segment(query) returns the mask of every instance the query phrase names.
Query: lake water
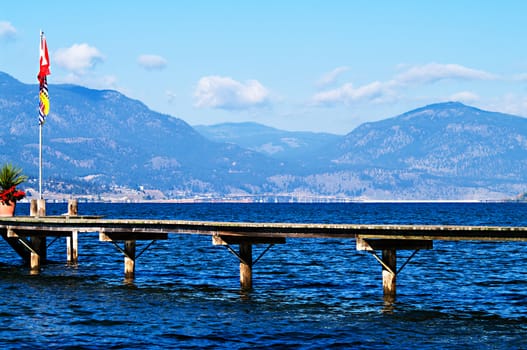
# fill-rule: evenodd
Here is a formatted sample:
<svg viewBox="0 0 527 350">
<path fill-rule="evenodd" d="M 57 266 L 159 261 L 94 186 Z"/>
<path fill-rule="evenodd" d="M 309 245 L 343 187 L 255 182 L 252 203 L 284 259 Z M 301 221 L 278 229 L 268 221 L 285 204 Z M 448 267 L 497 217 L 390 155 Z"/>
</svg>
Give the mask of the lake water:
<svg viewBox="0 0 527 350">
<path fill-rule="evenodd" d="M 434 241 L 434 250 L 420 251 L 397 278 L 397 301 L 392 306 L 384 305 L 381 283 L 381 267 L 369 253 L 356 251 L 354 240 L 288 239 L 286 244 L 274 246 L 253 268 L 253 292 L 241 292 L 239 286 L 239 262 L 224 247 L 212 245 L 210 236 L 171 234 L 168 241 L 157 241 L 137 261 L 134 283 L 125 283 L 123 276 L 123 257 L 111 243 L 98 241 L 98 234 L 90 233 L 79 236 L 79 265 L 66 266 L 65 240 L 60 239 L 49 247 L 48 258 L 56 262 L 43 267 L 41 275 L 30 275 L 20 259 L 5 242 L 0 241 L 0 291 L 3 300 L 0 304 L 0 344 L 2 348 L 119 349 L 137 348 L 216 349 L 282 348 L 301 349 L 518 349 L 527 348 L 527 243 L 461 242 Z M 527 226 L 527 203 L 374 203 L 318 204 L 102 204 L 79 203 L 79 215 L 103 215 L 108 218 L 142 218 L 221 221 L 406 224 L 443 224 Z M 58 215 L 67 211 L 67 204 L 47 203 L 47 215 Z M 27 204 L 19 204 L 16 215 L 27 215 L 29 211 Z M 400 262 L 412 252 L 402 251 L 398 253 Z M 256 246 L 253 253 L 256 257 L 264 247 Z M 139 241 L 138 252 L 147 244 Z"/>
</svg>

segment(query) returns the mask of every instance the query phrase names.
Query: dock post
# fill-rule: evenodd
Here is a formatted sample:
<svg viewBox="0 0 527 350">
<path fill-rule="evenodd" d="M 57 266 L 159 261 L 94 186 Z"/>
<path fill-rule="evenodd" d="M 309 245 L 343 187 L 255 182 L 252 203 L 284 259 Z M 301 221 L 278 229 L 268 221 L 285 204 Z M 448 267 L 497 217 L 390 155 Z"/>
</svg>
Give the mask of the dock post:
<svg viewBox="0 0 527 350">
<path fill-rule="evenodd" d="M 240 250 L 239 249 L 240 260 L 240 283 L 242 290 L 252 290 L 252 267 L 253 263 L 252 256 L 252 243 L 243 242 L 239 244 Z"/>
<path fill-rule="evenodd" d="M 383 285 L 384 301 L 391 304 L 391 303 L 395 302 L 396 294 L 396 273 L 397 269 L 396 262 L 396 249 L 382 249 L 382 259 L 383 263 L 382 272 L 382 281 Z"/>
<path fill-rule="evenodd" d="M 45 263 L 47 259 L 47 247 L 46 236 L 30 236 L 29 243 L 32 248 L 29 261 L 31 274 L 38 274 L 40 271 L 41 264 Z M 46 216 L 46 203 L 44 199 L 40 199 L 36 200 L 32 200 L 30 206 L 30 214 L 33 216 Z"/>
<path fill-rule="evenodd" d="M 38 199 L 37 202 L 37 215 L 35 216 L 46 216 L 46 204 L 45 199 Z"/>
<path fill-rule="evenodd" d="M 67 264 L 78 264 L 78 230 L 72 230 L 71 235 L 66 237 L 67 253 Z M 75 199 L 70 199 L 68 202 L 68 211 L 67 216 L 78 216 L 78 201 Z"/>
<path fill-rule="evenodd" d="M 30 204 L 30 216 L 38 216 L 38 204 L 36 199 L 31 199 Z"/>
<path fill-rule="evenodd" d="M 30 254 L 29 261 L 30 274 L 39 274 L 41 265 L 46 263 L 47 257 L 47 253 L 46 236 L 31 236 L 29 240 L 29 244 L 31 248 Z"/>
<path fill-rule="evenodd" d="M 70 216 L 77 216 L 78 214 L 78 201 L 75 199 L 71 199 L 69 200 L 68 201 L 68 211 L 67 215 Z"/>
<path fill-rule="evenodd" d="M 126 280 L 133 280 L 135 276 L 135 269 L 136 247 L 136 240 L 125 240 L 124 251 L 125 256 L 124 261 L 124 272 Z"/>
<path fill-rule="evenodd" d="M 222 235 L 217 233 L 212 236 L 212 241 L 213 245 L 219 245 L 224 246 L 235 256 L 236 256 L 240 264 L 240 283 L 242 291 L 248 291 L 252 289 L 252 269 L 255 264 L 258 263 L 267 251 L 276 244 L 285 244 L 286 242 L 284 237 L 245 237 Z M 256 259 L 253 259 L 253 253 L 252 248 L 253 244 L 268 244 L 267 248 L 262 251 Z M 235 244 L 239 245 L 239 252 L 236 251 L 230 246 Z"/>
<path fill-rule="evenodd" d="M 70 264 L 77 264 L 78 262 L 78 231 L 74 229 L 71 233 L 71 236 L 67 236 L 66 238 L 67 250 L 67 263 Z"/>
<path fill-rule="evenodd" d="M 396 296 L 396 284 L 397 274 L 406 266 L 419 250 L 424 249 L 433 249 L 433 240 L 414 240 L 386 239 L 378 239 L 374 237 L 365 238 L 364 236 L 360 235 L 356 237 L 356 249 L 360 251 L 367 251 L 372 254 L 375 258 L 382 266 L 382 284 L 385 304 L 394 304 Z M 397 270 L 397 250 L 412 250 L 414 251 L 402 265 Z M 382 259 L 376 254 L 376 250 L 382 250 Z"/>
<path fill-rule="evenodd" d="M 44 199 L 40 199 L 36 200 L 37 199 L 32 199 L 30 202 L 30 216 L 46 216 L 46 203 Z"/>
</svg>

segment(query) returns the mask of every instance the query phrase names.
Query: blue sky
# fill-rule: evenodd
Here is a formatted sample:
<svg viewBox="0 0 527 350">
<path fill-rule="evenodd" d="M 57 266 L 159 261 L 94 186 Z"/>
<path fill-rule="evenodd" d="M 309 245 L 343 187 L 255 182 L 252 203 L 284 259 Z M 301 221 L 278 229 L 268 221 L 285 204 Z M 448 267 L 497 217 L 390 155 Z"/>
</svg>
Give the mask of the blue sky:
<svg viewBox="0 0 527 350">
<path fill-rule="evenodd" d="M 527 50 L 526 1 L 308 1 L 101 1 L 5 1 L 0 7 L 0 69 L 25 83 L 37 84 L 39 31 L 45 31 L 50 53 L 52 75 L 48 77 L 53 114 L 53 83 L 72 83 L 98 89 L 115 89 L 132 98 L 141 100 L 151 109 L 183 119 L 191 125 L 251 121 L 287 130 L 328 132 L 346 134 L 361 123 L 383 119 L 432 103 L 454 100 L 484 109 L 527 116 Z"/>
</svg>

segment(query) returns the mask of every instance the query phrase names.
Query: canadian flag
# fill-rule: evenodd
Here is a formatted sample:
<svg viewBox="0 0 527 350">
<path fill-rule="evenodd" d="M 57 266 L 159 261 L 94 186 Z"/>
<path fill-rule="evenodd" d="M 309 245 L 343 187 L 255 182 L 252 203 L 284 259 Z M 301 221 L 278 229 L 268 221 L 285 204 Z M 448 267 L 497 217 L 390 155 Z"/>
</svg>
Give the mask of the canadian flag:
<svg viewBox="0 0 527 350">
<path fill-rule="evenodd" d="M 40 48 L 40 69 L 38 77 L 40 81 L 41 80 L 46 76 L 50 74 L 51 74 L 49 67 L 50 67 L 49 55 L 48 52 L 47 43 L 45 38 L 44 33 L 41 33 Z"/>
<path fill-rule="evenodd" d="M 50 64 L 47 43 L 43 32 L 41 32 L 40 49 L 40 67 L 38 75 L 39 85 L 39 123 L 42 127 L 45 121 L 45 119 L 49 112 L 50 106 L 47 81 L 47 76 L 51 73 L 49 68 Z"/>
</svg>

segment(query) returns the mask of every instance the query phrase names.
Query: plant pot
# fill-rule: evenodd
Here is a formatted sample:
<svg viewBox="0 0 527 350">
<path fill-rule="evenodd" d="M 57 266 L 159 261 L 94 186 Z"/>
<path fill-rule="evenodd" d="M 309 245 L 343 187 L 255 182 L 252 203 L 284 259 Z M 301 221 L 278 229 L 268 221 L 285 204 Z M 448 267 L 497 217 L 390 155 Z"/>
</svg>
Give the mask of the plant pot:
<svg viewBox="0 0 527 350">
<path fill-rule="evenodd" d="M 0 202 L 0 217 L 7 217 L 14 216 L 16 206 L 16 202 L 12 202 L 9 204 L 7 204 Z"/>
</svg>

